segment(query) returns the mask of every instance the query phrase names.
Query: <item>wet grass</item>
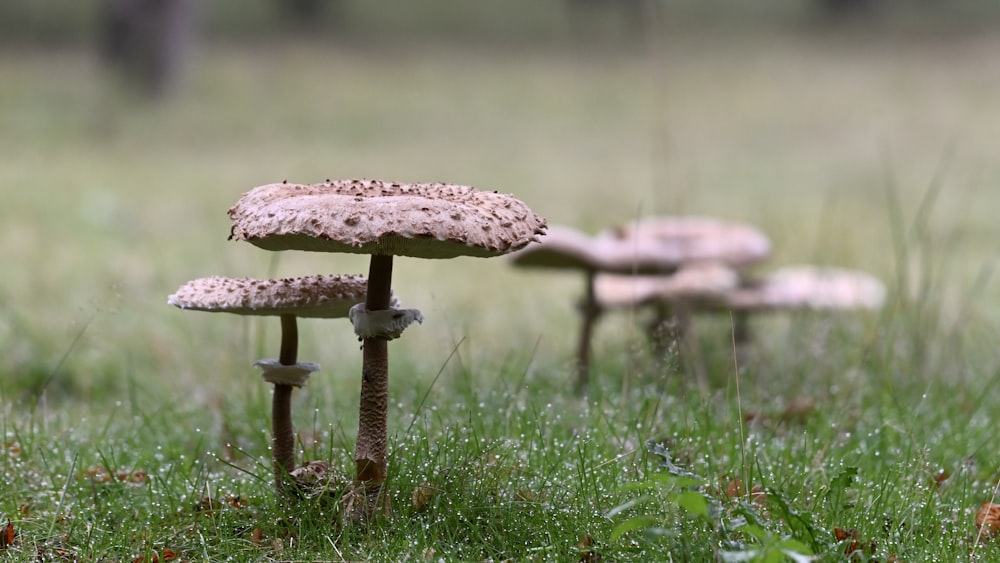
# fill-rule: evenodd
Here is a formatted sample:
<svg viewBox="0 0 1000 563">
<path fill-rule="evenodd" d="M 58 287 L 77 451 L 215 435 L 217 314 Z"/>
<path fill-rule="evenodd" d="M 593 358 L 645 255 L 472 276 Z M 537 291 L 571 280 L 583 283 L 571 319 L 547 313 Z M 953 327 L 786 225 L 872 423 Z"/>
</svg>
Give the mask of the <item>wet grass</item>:
<svg viewBox="0 0 1000 563">
<path fill-rule="evenodd" d="M 206 47 L 181 96 L 155 106 L 109 89 L 90 59 L 76 53 L 2 53 L 0 97 L 0 250 L 6 261 L 0 289 L 0 368 L 3 444 L 0 512 L 15 533 L 3 556 L 15 560 L 165 560 L 365 560 L 780 560 L 809 552 L 824 561 L 860 560 L 945 561 L 1000 558 L 994 542 L 977 542 L 973 514 L 997 487 L 1000 459 L 993 445 L 999 367 L 992 345 L 1000 322 L 990 266 L 995 257 L 996 149 L 990 143 L 999 116 L 989 96 L 993 40 L 920 44 L 897 40 L 854 45 L 796 35 L 727 41 L 688 37 L 659 53 L 496 50 L 300 44 Z M 693 357 L 651 358 L 636 317 L 612 317 L 599 327 L 593 388 L 587 400 L 572 396 L 570 380 L 578 280 L 514 272 L 501 260 L 397 261 L 395 287 L 405 303 L 420 307 L 429 320 L 392 345 L 390 517 L 367 529 L 339 525 L 337 504 L 325 498 L 284 505 L 271 492 L 267 389 L 249 365 L 276 353 L 278 324 L 168 309 L 165 296 L 189 278 L 213 274 L 251 276 L 365 271 L 363 258 L 296 254 L 277 256 L 227 241 L 226 207 L 252 185 L 284 178 L 305 181 L 354 176 L 454 181 L 513 192 L 551 220 L 593 230 L 640 214 L 698 212 L 757 222 L 775 239 L 775 263 L 816 262 L 869 269 L 888 282 L 891 298 L 883 312 L 869 316 L 754 319 L 757 347 L 752 361 L 734 365 L 726 318 L 702 319 L 696 349 L 709 383 L 703 390 L 688 373 Z M 295 399 L 301 456 L 351 468 L 361 359 L 347 323 L 302 322 L 302 357 L 325 367 Z"/>
</svg>

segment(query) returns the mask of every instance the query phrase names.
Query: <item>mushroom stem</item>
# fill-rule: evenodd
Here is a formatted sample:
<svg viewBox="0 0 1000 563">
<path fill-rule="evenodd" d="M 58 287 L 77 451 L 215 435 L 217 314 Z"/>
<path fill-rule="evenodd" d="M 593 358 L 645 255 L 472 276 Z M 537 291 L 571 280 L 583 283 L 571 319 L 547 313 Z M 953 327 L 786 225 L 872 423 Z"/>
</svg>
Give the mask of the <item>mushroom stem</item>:
<svg viewBox="0 0 1000 563">
<path fill-rule="evenodd" d="M 356 478 L 357 483 L 364 484 L 371 499 L 379 493 L 387 475 L 387 419 L 388 397 L 388 341 L 383 338 L 366 338 L 363 342 L 363 357 L 358 436 L 355 455 L 357 473 Z M 391 298 L 391 284 L 393 260 L 393 255 L 371 255 L 367 293 L 365 306 L 369 312 L 389 309 Z"/>
<path fill-rule="evenodd" d="M 585 295 L 583 301 L 580 305 L 580 312 L 582 320 L 577 349 L 576 372 L 577 377 L 576 390 L 579 395 L 585 393 L 589 384 L 590 359 L 593 328 L 595 323 L 601 312 L 596 302 L 594 285 L 595 271 L 587 271 L 586 276 Z"/>
<path fill-rule="evenodd" d="M 273 393 L 272 406 L 272 444 L 273 466 L 276 490 L 280 493 L 283 487 L 284 477 L 295 469 L 294 442 L 294 433 L 291 415 L 291 397 L 294 386 L 283 384 L 275 384 Z M 281 346 L 279 354 L 279 363 L 283 365 L 293 365 L 297 363 L 298 334 L 296 316 L 291 314 L 281 314 L 280 318 L 281 324 Z"/>
</svg>

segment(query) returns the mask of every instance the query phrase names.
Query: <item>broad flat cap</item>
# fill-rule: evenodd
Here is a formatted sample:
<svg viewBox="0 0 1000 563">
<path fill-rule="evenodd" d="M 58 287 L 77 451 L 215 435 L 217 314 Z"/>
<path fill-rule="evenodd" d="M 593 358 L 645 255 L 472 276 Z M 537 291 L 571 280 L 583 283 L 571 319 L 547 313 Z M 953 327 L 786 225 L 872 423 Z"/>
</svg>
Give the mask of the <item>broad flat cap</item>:
<svg viewBox="0 0 1000 563">
<path fill-rule="evenodd" d="M 338 180 L 317 184 L 282 183 L 260 186 L 244 194 L 228 212 L 232 222 L 230 239 L 244 240 L 267 250 L 297 250 L 407 256 L 422 258 L 451 258 L 461 256 L 491 257 L 514 251 L 536 240 L 545 231 L 546 221 L 535 214 L 522 202 L 511 196 L 453 184 L 407 184 L 369 180 Z"/>
<path fill-rule="evenodd" d="M 739 285 L 739 275 L 732 269 L 722 264 L 705 262 L 689 265 L 670 275 L 641 275 L 635 276 L 612 274 L 601 274 L 595 277 L 594 284 L 595 301 L 602 309 L 623 308 L 634 308 L 649 304 L 680 302 L 690 302 L 696 304 L 705 300 L 712 301 L 716 300 Z"/>
<path fill-rule="evenodd" d="M 596 272 L 625 274 L 642 273 L 648 274 L 673 272 L 681 264 L 671 249 L 650 240 L 628 240 L 610 236 L 590 236 L 574 228 L 561 225 L 551 225 L 539 243 L 524 248 L 511 255 L 511 262 L 514 266 L 527 268 L 568 269 Z"/>
<path fill-rule="evenodd" d="M 760 280 L 745 285 L 727 294 L 721 302 L 722 308 L 737 310 L 796 309 L 831 310 L 877 309 L 883 305 L 886 294 L 885 286 L 880 280 L 865 272 L 836 268 L 809 266 L 788 266 L 775 271 Z"/>
<path fill-rule="evenodd" d="M 168 297 L 168 304 L 184 309 L 214 312 L 225 312 L 242 315 L 271 316 L 290 314 L 300 317 L 329 318 L 346 318 L 351 307 L 365 300 L 367 285 L 367 277 L 359 275 L 312 275 L 298 278 L 271 279 L 235 278 L 214 276 L 189 281 Z"/>
<path fill-rule="evenodd" d="M 604 265 L 601 254 L 593 238 L 574 228 L 562 225 L 550 225 L 538 244 L 531 245 L 510 255 L 511 263 L 516 266 L 530 268 L 563 269 L 601 271 Z"/>
<path fill-rule="evenodd" d="M 646 218 L 601 232 L 596 238 L 624 241 L 633 245 L 637 254 L 651 254 L 663 260 L 681 264 L 702 261 L 720 262 L 735 268 L 744 268 L 768 258 L 771 253 L 771 242 L 765 234 L 750 225 L 710 217 L 690 216 L 661 216 Z"/>
</svg>

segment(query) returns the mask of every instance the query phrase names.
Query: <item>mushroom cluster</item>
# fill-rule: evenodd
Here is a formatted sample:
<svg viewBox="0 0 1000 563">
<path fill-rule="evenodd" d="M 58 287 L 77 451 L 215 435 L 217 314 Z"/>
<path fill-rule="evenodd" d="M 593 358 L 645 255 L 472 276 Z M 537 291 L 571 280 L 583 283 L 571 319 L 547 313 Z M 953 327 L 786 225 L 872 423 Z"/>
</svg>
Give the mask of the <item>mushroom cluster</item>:
<svg viewBox="0 0 1000 563">
<path fill-rule="evenodd" d="M 542 243 L 515 253 L 510 261 L 515 267 L 578 270 L 585 274 L 584 298 L 579 305 L 581 325 L 576 358 L 576 384 L 579 392 L 585 392 L 589 381 L 591 340 L 595 323 L 603 313 L 616 309 L 652 308 L 657 312 L 648 329 L 655 343 L 655 332 L 669 319 L 675 328 L 674 333 L 683 337 L 695 313 L 714 311 L 732 312 L 736 320 L 735 335 L 741 345 L 748 339 L 747 318 L 750 313 L 759 311 L 876 309 L 884 302 L 885 292 L 882 282 L 863 272 L 807 266 L 786 267 L 762 277 L 751 275 L 750 269 L 766 260 L 771 255 L 771 242 L 765 234 L 750 225 L 707 217 L 680 217 L 666 216 L 642 219 L 589 236 L 570 227 L 553 225 Z"/>
<path fill-rule="evenodd" d="M 591 237 L 570 227 L 553 225 L 541 244 L 527 248 L 513 255 L 511 262 L 515 267 L 581 270 L 585 276 L 584 299 L 579 305 L 581 324 L 576 357 L 576 389 L 582 393 L 589 385 L 591 341 L 595 323 L 606 310 L 623 306 L 634 307 L 644 302 L 633 302 L 639 289 L 632 284 L 642 276 L 654 276 L 648 279 L 671 280 L 673 285 L 663 303 L 672 303 L 679 316 L 686 317 L 689 304 L 715 293 L 738 286 L 738 272 L 769 257 L 771 249 L 769 238 L 751 226 L 707 217 L 656 217 L 605 230 Z"/>
<path fill-rule="evenodd" d="M 538 241 L 546 228 L 545 220 L 532 212 L 523 202 L 509 195 L 478 190 L 468 186 L 439 183 L 408 184 L 370 180 L 329 180 L 318 184 L 277 183 L 260 186 L 244 193 L 228 212 L 232 222 L 229 239 L 245 241 L 270 251 L 297 250 L 334 253 L 370 254 L 371 260 L 363 295 L 353 294 L 353 301 L 336 311 L 351 320 L 356 336 L 363 342 L 362 375 L 358 435 L 355 453 L 357 485 L 365 502 L 350 502 L 357 512 L 350 517 L 360 521 L 381 503 L 388 510 L 388 497 L 380 494 L 387 477 L 388 341 L 399 337 L 410 324 L 424 321 L 418 309 L 400 309 L 391 294 L 393 256 L 440 259 L 463 256 L 490 257 L 511 253 Z M 290 473 L 293 463 L 283 450 L 279 459 L 276 446 L 275 470 Z M 288 372 L 284 361 L 260 364 L 267 373 Z M 294 313 L 281 313 L 286 331 L 293 325 L 284 321 Z M 278 388 L 288 383 L 276 383 L 276 402 Z M 259 310 L 242 305 L 241 310 Z"/>
</svg>

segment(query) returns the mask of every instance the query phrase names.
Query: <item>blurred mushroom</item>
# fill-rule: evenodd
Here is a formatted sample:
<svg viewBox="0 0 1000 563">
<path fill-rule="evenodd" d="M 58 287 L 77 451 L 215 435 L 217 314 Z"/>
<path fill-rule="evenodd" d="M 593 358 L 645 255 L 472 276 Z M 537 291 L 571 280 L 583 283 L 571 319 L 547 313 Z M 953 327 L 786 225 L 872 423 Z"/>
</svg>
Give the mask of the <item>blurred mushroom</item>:
<svg viewBox="0 0 1000 563">
<path fill-rule="evenodd" d="M 648 275 L 629 276 L 614 274 L 601 274 L 595 277 L 595 296 L 597 305 L 603 310 L 623 308 L 631 309 L 645 305 L 679 302 L 695 303 L 705 300 L 716 300 L 739 286 L 739 276 L 736 271 L 722 264 L 711 262 L 704 262 L 683 266 L 673 274 L 660 276 Z"/>
<path fill-rule="evenodd" d="M 387 475 L 388 340 L 399 335 L 407 322 L 423 320 L 418 311 L 392 310 L 389 300 L 394 255 L 442 259 L 463 256 L 489 257 L 505 254 L 528 245 L 544 233 L 545 222 L 520 201 L 510 196 L 452 184 L 405 184 L 368 180 L 328 181 L 310 185 L 285 183 L 264 185 L 245 193 L 229 211 L 232 225 L 230 238 L 249 242 L 267 250 L 297 250 L 370 254 L 369 287 L 365 302 L 350 313 L 358 336 L 363 339 L 363 360 L 358 439 L 355 452 L 357 484 L 365 486 L 370 505 L 355 515 L 356 521 L 364 518 L 379 494 Z"/>
<path fill-rule="evenodd" d="M 625 225 L 607 229 L 592 238 L 570 227 L 552 226 L 540 245 L 535 245 L 513 254 L 512 264 L 519 267 L 582 270 L 586 276 L 585 296 L 580 307 L 582 323 L 577 349 L 577 389 L 580 393 L 588 387 L 591 342 L 593 327 L 602 312 L 602 306 L 595 293 L 596 274 L 643 275 L 667 275 L 687 265 L 710 261 L 718 274 L 724 268 L 739 270 L 763 260 L 770 254 L 771 246 L 767 236 L 748 225 L 705 217 L 681 217 L 663 216 L 642 219 Z M 604 285 L 618 283 L 612 278 L 605 278 Z M 680 280 L 690 280 L 693 272 Z M 634 283 L 646 284 L 648 280 Z"/>
<path fill-rule="evenodd" d="M 318 364 L 297 362 L 298 340 L 297 317 L 328 318 L 346 318 L 351 307 L 364 300 L 367 286 L 366 277 L 358 275 L 314 275 L 299 278 L 265 279 L 210 277 L 189 281 L 168 297 L 168 304 L 184 309 L 258 316 L 279 316 L 281 323 L 281 346 L 278 360 L 259 360 L 254 365 L 262 368 L 264 379 L 274 385 L 272 404 L 272 449 L 276 487 L 279 493 L 283 491 L 284 477 L 295 470 L 294 435 L 291 413 L 291 396 L 294 387 L 303 387 L 311 372 L 319 370 Z"/>
<path fill-rule="evenodd" d="M 685 264 L 704 261 L 717 262 L 738 270 L 746 268 L 767 259 L 771 253 L 771 242 L 764 233 L 747 224 L 702 216 L 654 216 L 609 229 L 599 234 L 598 239 L 605 237 L 629 243 L 639 248 L 655 248 L 658 256 L 666 256 L 676 264 Z"/>
<path fill-rule="evenodd" d="M 758 279 L 744 280 L 736 287 L 711 295 L 704 295 L 691 303 L 695 311 L 716 311 L 732 313 L 734 317 L 733 338 L 738 355 L 742 355 L 751 340 L 748 323 L 750 314 L 773 311 L 794 311 L 798 310 L 819 311 L 877 310 L 884 303 L 886 291 L 882 282 L 869 274 L 859 271 L 837 268 L 802 265 L 782 267 Z M 649 298 L 643 304 L 655 303 L 655 298 Z M 665 319 L 661 316 L 656 322 L 662 323 Z"/>
<path fill-rule="evenodd" d="M 886 294 L 884 284 L 872 275 L 859 271 L 836 268 L 801 265 L 783 267 L 756 281 L 751 281 L 725 294 L 716 306 L 727 310 L 748 311 L 800 309 L 815 310 L 875 310 L 883 305 Z"/>
<path fill-rule="evenodd" d="M 731 267 L 715 262 L 696 262 L 682 267 L 671 275 L 654 276 L 650 275 L 628 276 L 609 274 L 598 275 L 595 280 L 595 301 L 602 310 L 621 309 L 636 309 L 646 306 L 652 307 L 656 312 L 646 329 L 658 361 L 664 359 L 673 345 L 680 345 L 682 352 L 693 362 L 691 366 L 702 385 L 706 385 L 704 367 L 697 355 L 688 355 L 688 346 L 693 314 L 703 302 L 717 301 L 726 293 L 736 288 L 740 282 L 740 275 Z"/>
<path fill-rule="evenodd" d="M 511 255 L 511 263 L 515 267 L 582 271 L 585 276 L 584 297 L 577 306 L 581 317 L 581 326 L 577 344 L 576 365 L 576 390 L 580 393 L 586 390 L 589 382 L 591 343 L 594 326 L 602 312 L 595 298 L 595 276 L 602 272 L 610 272 L 624 275 L 636 273 L 667 273 L 675 271 L 678 264 L 671 256 L 657 252 L 658 248 L 643 241 L 636 245 L 634 241 L 625 241 L 613 236 L 591 237 L 569 226 L 551 225 L 539 244 L 525 248 Z"/>
</svg>

